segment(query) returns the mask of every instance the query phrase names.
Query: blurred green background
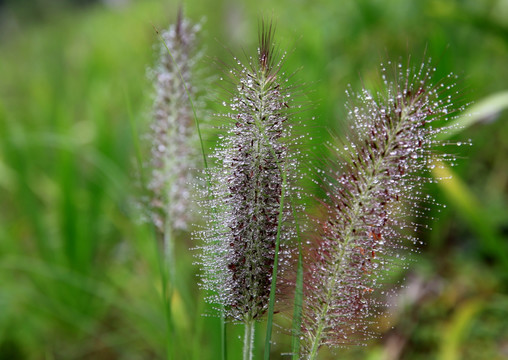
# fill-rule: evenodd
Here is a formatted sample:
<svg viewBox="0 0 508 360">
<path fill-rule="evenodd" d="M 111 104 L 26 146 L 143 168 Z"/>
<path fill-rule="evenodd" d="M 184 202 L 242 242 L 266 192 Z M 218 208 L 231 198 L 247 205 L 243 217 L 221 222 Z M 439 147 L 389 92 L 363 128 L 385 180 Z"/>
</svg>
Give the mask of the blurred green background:
<svg viewBox="0 0 508 360">
<path fill-rule="evenodd" d="M 152 90 L 145 70 L 155 62 L 153 46 L 158 40 L 153 27 L 166 28 L 176 17 L 178 1 L 80 0 L 2 0 L 0 8 L 0 359 L 164 359 L 166 328 L 160 296 L 161 290 L 155 242 L 148 226 L 138 223 L 134 203 L 135 138 L 148 129 Z M 323 352 L 322 359 L 508 359 L 508 110 L 508 0 L 349 0 L 211 1 L 183 0 L 186 15 L 195 21 L 203 21 L 202 42 L 208 59 L 230 60 L 228 49 L 237 54 L 256 47 L 258 21 L 262 16 L 275 18 L 280 47 L 289 51 L 286 69 L 290 72 L 299 69 L 297 80 L 306 85 L 305 100 L 312 102 L 312 109 L 306 114 L 313 139 L 307 146 L 319 155 L 324 150 L 320 143 L 328 138 L 328 130 L 338 133 L 345 118 L 345 91 L 349 83 L 354 90 L 376 82 L 380 62 L 433 57 L 439 79 L 451 72 L 459 75 L 460 103 L 476 106 L 474 116 L 462 118 L 465 128 L 453 136 L 453 141 L 472 139 L 474 146 L 460 146 L 453 179 L 428 188 L 430 193 L 448 207 L 431 209 L 425 221 L 433 229 L 420 232 L 424 244 L 409 266 L 396 307 L 380 323 L 382 335 L 366 347 L 341 349 L 336 355 Z M 189 248 L 197 246 L 183 233 L 177 249 L 177 289 L 172 300 L 175 320 L 174 359 L 219 359 L 219 320 L 201 315 L 208 311 L 196 284 L 197 270 Z M 239 358 L 243 328 L 228 324 L 230 360 Z M 290 351 L 288 335 L 276 330 L 272 359 L 290 358 L 279 354 Z M 256 355 L 262 355 L 263 328 L 259 326 Z M 209 75 L 218 71 L 216 67 L 209 67 Z"/>
</svg>

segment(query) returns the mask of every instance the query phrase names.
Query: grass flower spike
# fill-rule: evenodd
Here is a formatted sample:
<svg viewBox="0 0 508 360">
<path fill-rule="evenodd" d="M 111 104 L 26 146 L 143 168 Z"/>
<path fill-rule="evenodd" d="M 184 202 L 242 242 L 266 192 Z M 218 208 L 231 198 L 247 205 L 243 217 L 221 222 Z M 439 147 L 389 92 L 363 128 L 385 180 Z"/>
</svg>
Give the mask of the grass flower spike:
<svg viewBox="0 0 508 360">
<path fill-rule="evenodd" d="M 330 184 L 327 205 L 327 218 L 320 223 L 320 234 L 317 246 L 310 256 L 304 291 L 304 313 L 302 333 L 305 337 L 305 358 L 314 359 L 322 346 L 338 346 L 362 342 L 372 336 L 374 317 L 380 313 L 386 302 L 385 284 L 388 272 L 392 267 L 404 264 L 402 251 L 418 240 L 412 236 L 418 225 L 410 221 L 409 217 L 421 215 L 421 206 L 422 196 L 422 186 L 432 180 L 427 173 L 435 155 L 431 149 L 442 144 L 436 140 L 436 135 L 447 128 L 436 126 L 436 122 L 447 119 L 453 111 L 450 97 L 441 97 L 454 90 L 441 83 L 434 85 L 430 84 L 433 70 L 424 64 L 420 68 L 404 70 L 401 64 L 397 66 L 396 81 L 387 81 L 384 68 L 383 75 L 386 91 L 375 95 L 365 90 L 352 100 L 349 110 L 351 133 L 346 138 L 344 149 L 338 150 L 341 161 L 339 170 L 327 176 L 326 182 Z"/>
<path fill-rule="evenodd" d="M 228 123 L 226 133 L 221 139 L 215 152 L 216 168 L 210 170 L 212 197 L 209 204 L 208 225 L 200 234 L 205 243 L 201 260 L 206 273 L 203 279 L 204 288 L 214 293 L 208 300 L 222 307 L 226 318 L 232 321 L 245 323 L 246 329 L 244 358 L 252 358 L 253 323 L 267 312 L 278 239 L 280 242 L 279 272 L 284 270 L 284 266 L 289 256 L 286 242 L 294 236 L 294 228 L 288 199 L 293 191 L 291 186 L 296 178 L 297 161 L 291 152 L 292 130 L 288 120 L 288 112 L 291 102 L 287 81 L 281 69 L 281 62 L 273 47 L 273 29 L 270 24 L 261 30 L 257 58 L 251 58 L 246 66 L 236 59 L 238 66 L 230 71 L 236 88 L 229 103 L 229 111 L 224 115 Z"/>
<path fill-rule="evenodd" d="M 183 17 L 180 10 L 176 24 L 172 25 L 168 30 L 161 33 L 161 43 L 159 49 L 159 63 L 152 73 L 154 79 L 155 95 L 153 108 L 152 139 L 152 145 L 151 178 L 148 184 L 149 189 L 152 193 L 151 199 L 152 219 L 157 228 L 164 233 L 175 230 L 184 230 L 188 228 L 191 199 L 190 183 L 193 177 L 192 172 L 197 166 L 197 155 L 198 143 L 189 96 L 196 96 L 196 91 L 193 82 L 193 68 L 199 57 L 196 53 L 196 34 L 199 30 L 198 25 L 193 25 Z"/>
<path fill-rule="evenodd" d="M 158 48 L 158 61 L 155 67 L 149 71 L 149 77 L 153 81 L 155 93 L 152 114 L 151 131 L 148 137 L 151 152 L 150 161 L 142 165 L 147 174 L 147 179 L 141 174 L 141 181 L 147 193 L 143 200 L 143 205 L 147 212 L 147 220 L 153 223 L 158 250 L 158 258 L 166 327 L 166 350 L 169 357 L 174 348 L 175 329 L 172 311 L 172 302 L 175 286 L 175 238 L 183 231 L 187 231 L 191 220 L 190 215 L 193 207 L 191 183 L 195 177 L 195 170 L 198 166 L 198 137 L 194 121 L 197 91 L 194 85 L 196 78 L 195 66 L 200 57 L 196 49 L 199 26 L 193 24 L 184 18 L 180 8 L 176 23 L 170 26 L 168 30 L 161 32 L 156 31 L 160 41 Z"/>
</svg>

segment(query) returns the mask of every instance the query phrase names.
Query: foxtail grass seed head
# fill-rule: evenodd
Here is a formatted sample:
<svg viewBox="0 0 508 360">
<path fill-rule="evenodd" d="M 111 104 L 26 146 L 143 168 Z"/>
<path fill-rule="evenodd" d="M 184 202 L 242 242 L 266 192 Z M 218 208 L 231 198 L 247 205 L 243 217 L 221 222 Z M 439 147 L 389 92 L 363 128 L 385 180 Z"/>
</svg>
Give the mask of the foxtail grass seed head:
<svg viewBox="0 0 508 360">
<path fill-rule="evenodd" d="M 224 103 L 228 110 L 221 116 L 226 119 L 225 134 L 221 136 L 213 155 L 216 167 L 209 170 L 211 197 L 204 205 L 206 209 L 207 225 L 198 235 L 204 242 L 200 262 L 205 271 L 202 286 L 213 294 L 207 300 L 221 307 L 229 320 L 248 323 L 261 317 L 267 311 L 274 264 L 274 254 L 279 220 L 281 220 L 279 263 L 279 272 L 284 272 L 289 256 L 287 242 L 295 236 L 294 224 L 291 213 L 290 200 L 295 194 L 295 181 L 298 176 L 296 155 L 292 150 L 294 139 L 289 110 L 293 104 L 287 79 L 281 67 L 282 58 L 275 51 L 273 43 L 273 30 L 271 25 L 262 28 L 257 57 L 249 59 L 246 65 L 236 59 L 237 66 L 232 67 L 229 73 L 235 87 L 230 100 Z M 283 214 L 279 211 L 283 187 L 285 192 Z"/>
<path fill-rule="evenodd" d="M 435 136 L 448 129 L 442 123 L 454 117 L 458 109 L 453 108 L 454 88 L 446 80 L 432 85 L 431 80 L 434 70 L 429 63 L 413 69 L 389 64 L 394 70 L 396 81 L 387 80 L 385 67 L 382 71 L 385 89 L 375 95 L 365 89 L 358 95 L 348 94 L 350 100 L 348 113 L 350 132 L 345 141 L 343 149 L 335 149 L 340 160 L 337 171 L 322 172 L 327 188 L 326 216 L 319 224 L 319 236 L 316 247 L 309 256 L 305 284 L 303 330 L 305 341 L 305 358 L 313 359 L 321 346 L 339 346 L 363 342 L 375 335 L 375 317 L 381 314 L 386 305 L 388 272 L 392 267 L 405 266 L 404 252 L 419 240 L 413 236 L 419 225 L 410 218 L 425 216 L 424 204 L 433 201 L 422 194 L 423 185 L 432 181 L 429 171 L 436 158 L 451 160 L 453 156 L 436 154 L 433 150 L 443 145 Z"/>
<path fill-rule="evenodd" d="M 181 10 L 176 21 L 168 30 L 161 32 L 161 42 L 159 46 L 159 62 L 150 74 L 153 79 L 155 92 L 153 108 L 153 121 L 151 125 L 151 161 L 148 165 L 150 172 L 148 187 L 151 193 L 150 200 L 151 218 L 157 228 L 162 231 L 169 225 L 171 229 L 187 229 L 191 212 L 191 182 L 193 178 L 193 171 L 197 166 L 198 158 L 197 153 L 198 143 L 189 96 L 194 98 L 196 94 L 194 71 L 199 55 L 196 51 L 196 36 L 199 31 L 199 25 L 194 25 L 182 16 Z"/>
</svg>

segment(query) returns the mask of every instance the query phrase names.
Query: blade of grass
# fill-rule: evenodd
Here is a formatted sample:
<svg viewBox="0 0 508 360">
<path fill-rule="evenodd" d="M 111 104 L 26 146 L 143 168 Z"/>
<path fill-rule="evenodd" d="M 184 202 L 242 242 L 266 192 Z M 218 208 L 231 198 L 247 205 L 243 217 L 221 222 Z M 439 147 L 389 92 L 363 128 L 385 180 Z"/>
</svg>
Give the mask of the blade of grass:
<svg viewBox="0 0 508 360">
<path fill-rule="evenodd" d="M 221 316 L 221 355 L 223 360 L 227 360 L 227 329 L 225 325 L 226 324 L 225 320 L 224 311 L 222 311 Z"/>
<path fill-rule="evenodd" d="M 28 163 L 23 159 L 28 157 L 24 152 L 28 149 L 17 144 L 12 143 L 12 135 L 9 130 L 8 134 L 8 140 L 2 142 L 2 149 L 8 158 L 6 160 L 12 164 L 16 164 L 16 168 L 14 174 L 14 180 L 17 185 L 17 198 L 20 207 L 24 210 L 24 214 L 33 226 L 33 235 L 36 247 L 41 257 L 49 262 L 56 261 L 57 254 L 50 247 L 50 236 L 48 229 L 45 225 L 43 220 L 38 211 L 38 200 L 34 192 L 29 185 L 28 167 Z"/>
<path fill-rule="evenodd" d="M 476 233 L 482 241 L 483 250 L 499 260 L 506 267 L 508 267 L 508 246 L 501 236 L 496 232 L 490 218 L 481 211 L 482 207 L 474 195 L 469 189 L 451 169 L 441 161 L 434 161 L 434 167 L 432 171 L 435 178 L 440 179 L 438 185 L 463 217 L 470 226 L 471 230 Z"/>
<path fill-rule="evenodd" d="M 502 111 L 508 108 L 508 91 L 503 91 L 491 95 L 474 104 L 459 117 L 457 119 L 450 123 L 451 128 L 449 131 L 440 133 L 437 137 L 438 140 L 445 140 L 467 128 L 477 123 L 488 120 L 494 117 Z"/>
<path fill-rule="evenodd" d="M 126 89 L 124 86 L 124 94 L 125 100 L 127 107 L 127 112 L 131 129 L 132 140 L 134 144 L 136 156 L 136 159 L 138 167 L 138 172 L 140 175 L 140 180 L 144 189 L 145 185 L 145 181 L 141 147 L 139 141 L 139 136 L 132 111 L 132 105 Z"/>
<path fill-rule="evenodd" d="M 164 39 L 158 30 L 154 26 L 154 30 L 155 30 L 160 40 L 164 45 L 166 49 L 168 54 L 173 62 L 184 87 L 192 110 L 194 119 L 200 142 L 201 151 L 204 165 L 205 169 L 208 169 L 208 165 L 201 132 L 199 120 L 197 116 L 196 110 L 186 83 L 181 73 L 177 63 L 174 58 L 171 52 Z"/>
<path fill-rule="evenodd" d="M 300 356 L 300 345 L 301 323 L 302 310 L 303 298 L 303 265 L 302 244 L 298 222 L 296 223 L 298 238 L 298 249 L 299 253 L 298 256 L 297 271 L 295 287 L 294 310 L 292 324 L 292 352 L 293 360 L 299 360 Z M 296 218 L 294 207 L 292 205 L 293 217 Z"/>
<path fill-rule="evenodd" d="M 279 210 L 277 231 L 275 249 L 274 264 L 273 268 L 270 293 L 265 341 L 264 359 L 268 360 L 270 356 L 271 341 L 271 337 L 273 325 L 273 321 L 275 297 L 278 262 L 278 255 L 280 243 L 280 234 L 282 223 L 283 211 L 285 195 L 285 189 L 287 185 L 287 177 L 285 168 L 281 168 L 279 162 L 277 165 L 282 177 L 282 187 Z M 296 217 L 292 201 L 291 203 L 291 207 L 295 221 L 299 244 L 299 256 L 301 256 L 301 240 L 299 226 Z M 274 148 L 270 146 L 270 151 L 273 157 L 277 158 Z M 303 285 L 303 267 L 302 269 L 302 287 Z M 296 316 L 301 319 L 301 304 L 300 307 L 300 316 Z M 266 141 L 266 134 L 263 134 L 264 137 Z M 298 273 L 297 275 L 297 284 L 298 282 Z M 267 141 L 268 144 L 271 143 Z M 301 296 L 300 301 L 301 303 Z"/>
<path fill-rule="evenodd" d="M 275 248 L 274 260 L 271 284 L 268 312 L 266 334 L 265 343 L 264 360 L 268 360 L 270 356 L 271 340 L 272 329 L 273 325 L 273 321 L 275 298 L 277 275 L 278 261 L 278 257 L 280 242 L 280 235 L 282 223 L 282 217 L 284 206 L 285 195 L 286 189 L 286 176 L 285 171 L 282 171 L 282 178 L 283 182 L 280 201 L 278 222 L 276 239 Z"/>
<path fill-rule="evenodd" d="M 277 164 L 282 177 L 282 186 L 279 210 L 277 231 L 275 247 L 274 262 L 272 274 L 270 293 L 267 321 L 264 355 L 264 359 L 268 360 L 270 356 L 271 340 L 273 321 L 275 298 L 278 263 L 278 256 L 280 244 L 280 234 L 281 230 L 285 196 L 287 183 L 287 178 L 285 169 L 280 167 L 280 164 Z M 277 158 L 274 148 L 270 147 L 271 155 Z M 263 134 L 264 137 L 266 141 L 266 134 Z M 297 231 L 298 229 L 298 223 L 297 225 Z M 267 141 L 268 144 L 271 143 Z"/>
<path fill-rule="evenodd" d="M 280 164 L 277 164 L 282 177 L 282 186 L 279 210 L 275 250 L 270 293 L 267 321 L 264 355 L 264 360 L 268 360 L 270 356 L 271 340 L 273 321 L 275 298 L 278 263 L 278 256 L 280 244 L 280 234 L 281 230 L 285 196 L 287 183 L 287 178 L 285 169 L 280 167 Z M 271 154 L 276 158 L 276 154 L 274 148 L 270 147 Z M 297 230 L 299 234 L 298 223 L 297 225 Z M 293 214 L 294 216 L 294 209 L 292 206 Z M 266 135 L 264 135 L 264 136 L 266 140 Z"/>
<path fill-rule="evenodd" d="M 475 316 L 485 307 L 485 301 L 480 299 L 471 299 L 460 305 L 460 307 L 454 311 L 454 315 L 443 332 L 443 338 L 440 345 L 439 360 L 457 360 L 461 358 L 461 343 L 471 326 Z"/>
</svg>

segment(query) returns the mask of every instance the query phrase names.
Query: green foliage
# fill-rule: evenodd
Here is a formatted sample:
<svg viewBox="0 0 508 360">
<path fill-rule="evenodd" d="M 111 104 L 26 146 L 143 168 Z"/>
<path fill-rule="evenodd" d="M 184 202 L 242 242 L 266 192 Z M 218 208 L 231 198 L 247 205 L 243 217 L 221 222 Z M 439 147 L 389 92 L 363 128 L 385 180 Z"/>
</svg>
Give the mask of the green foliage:
<svg viewBox="0 0 508 360">
<path fill-rule="evenodd" d="M 132 174 L 136 172 L 136 140 L 130 122 L 136 123 L 137 134 L 146 134 L 152 90 L 146 78 L 146 68 L 154 63 L 153 46 L 158 40 L 152 25 L 163 29 L 177 16 L 172 1 L 130 1 L 118 8 L 99 4 L 75 11 L 53 7 L 48 21 L 25 21 L 26 11 L 11 12 L 0 33 L 0 273 L 0 359 L 159 359 L 165 356 L 166 324 L 163 312 L 157 246 L 149 227 L 138 223 L 139 212 L 132 205 L 137 195 Z M 464 103 L 475 102 L 473 115 L 460 120 L 466 128 L 452 135 L 452 142 L 472 138 L 473 146 L 462 147 L 453 180 L 428 189 L 447 208 L 431 209 L 427 223 L 433 230 L 419 234 L 425 244 L 406 277 L 407 294 L 400 297 L 397 310 L 379 323 L 385 335 L 365 349 L 345 348 L 340 358 L 368 359 L 501 359 L 507 356 L 508 263 L 506 253 L 508 234 L 508 130 L 506 97 L 508 73 L 508 9 L 503 1 L 372 0 L 270 1 L 188 0 L 185 5 L 187 16 L 195 20 L 206 17 L 203 27 L 207 56 L 228 61 L 224 47 L 241 54 L 241 48 L 255 48 L 258 16 L 273 13 L 281 48 L 292 49 L 284 69 L 299 70 L 296 75 L 306 88 L 303 101 L 314 104 L 309 113 L 307 145 L 313 156 L 322 158 L 327 151 L 322 144 L 329 138 L 328 129 L 342 135 L 346 86 L 376 86 L 380 61 L 430 57 L 436 60 L 438 77 L 457 72 L 463 89 Z M 183 231 L 176 244 L 176 286 L 171 301 L 174 325 L 174 356 L 178 359 L 217 359 L 221 351 L 220 319 L 201 315 L 212 312 L 199 292 L 192 250 L 197 244 Z M 242 327 L 227 324 L 229 360 L 240 357 Z M 271 359 L 277 359 L 291 350 L 291 336 L 274 330 Z M 263 354 L 263 325 L 257 325 L 256 354 Z M 291 316 L 293 308 L 274 316 L 276 324 Z M 204 130 L 205 146 L 212 147 L 213 133 Z M 336 357 L 323 351 L 321 359 Z"/>
</svg>

